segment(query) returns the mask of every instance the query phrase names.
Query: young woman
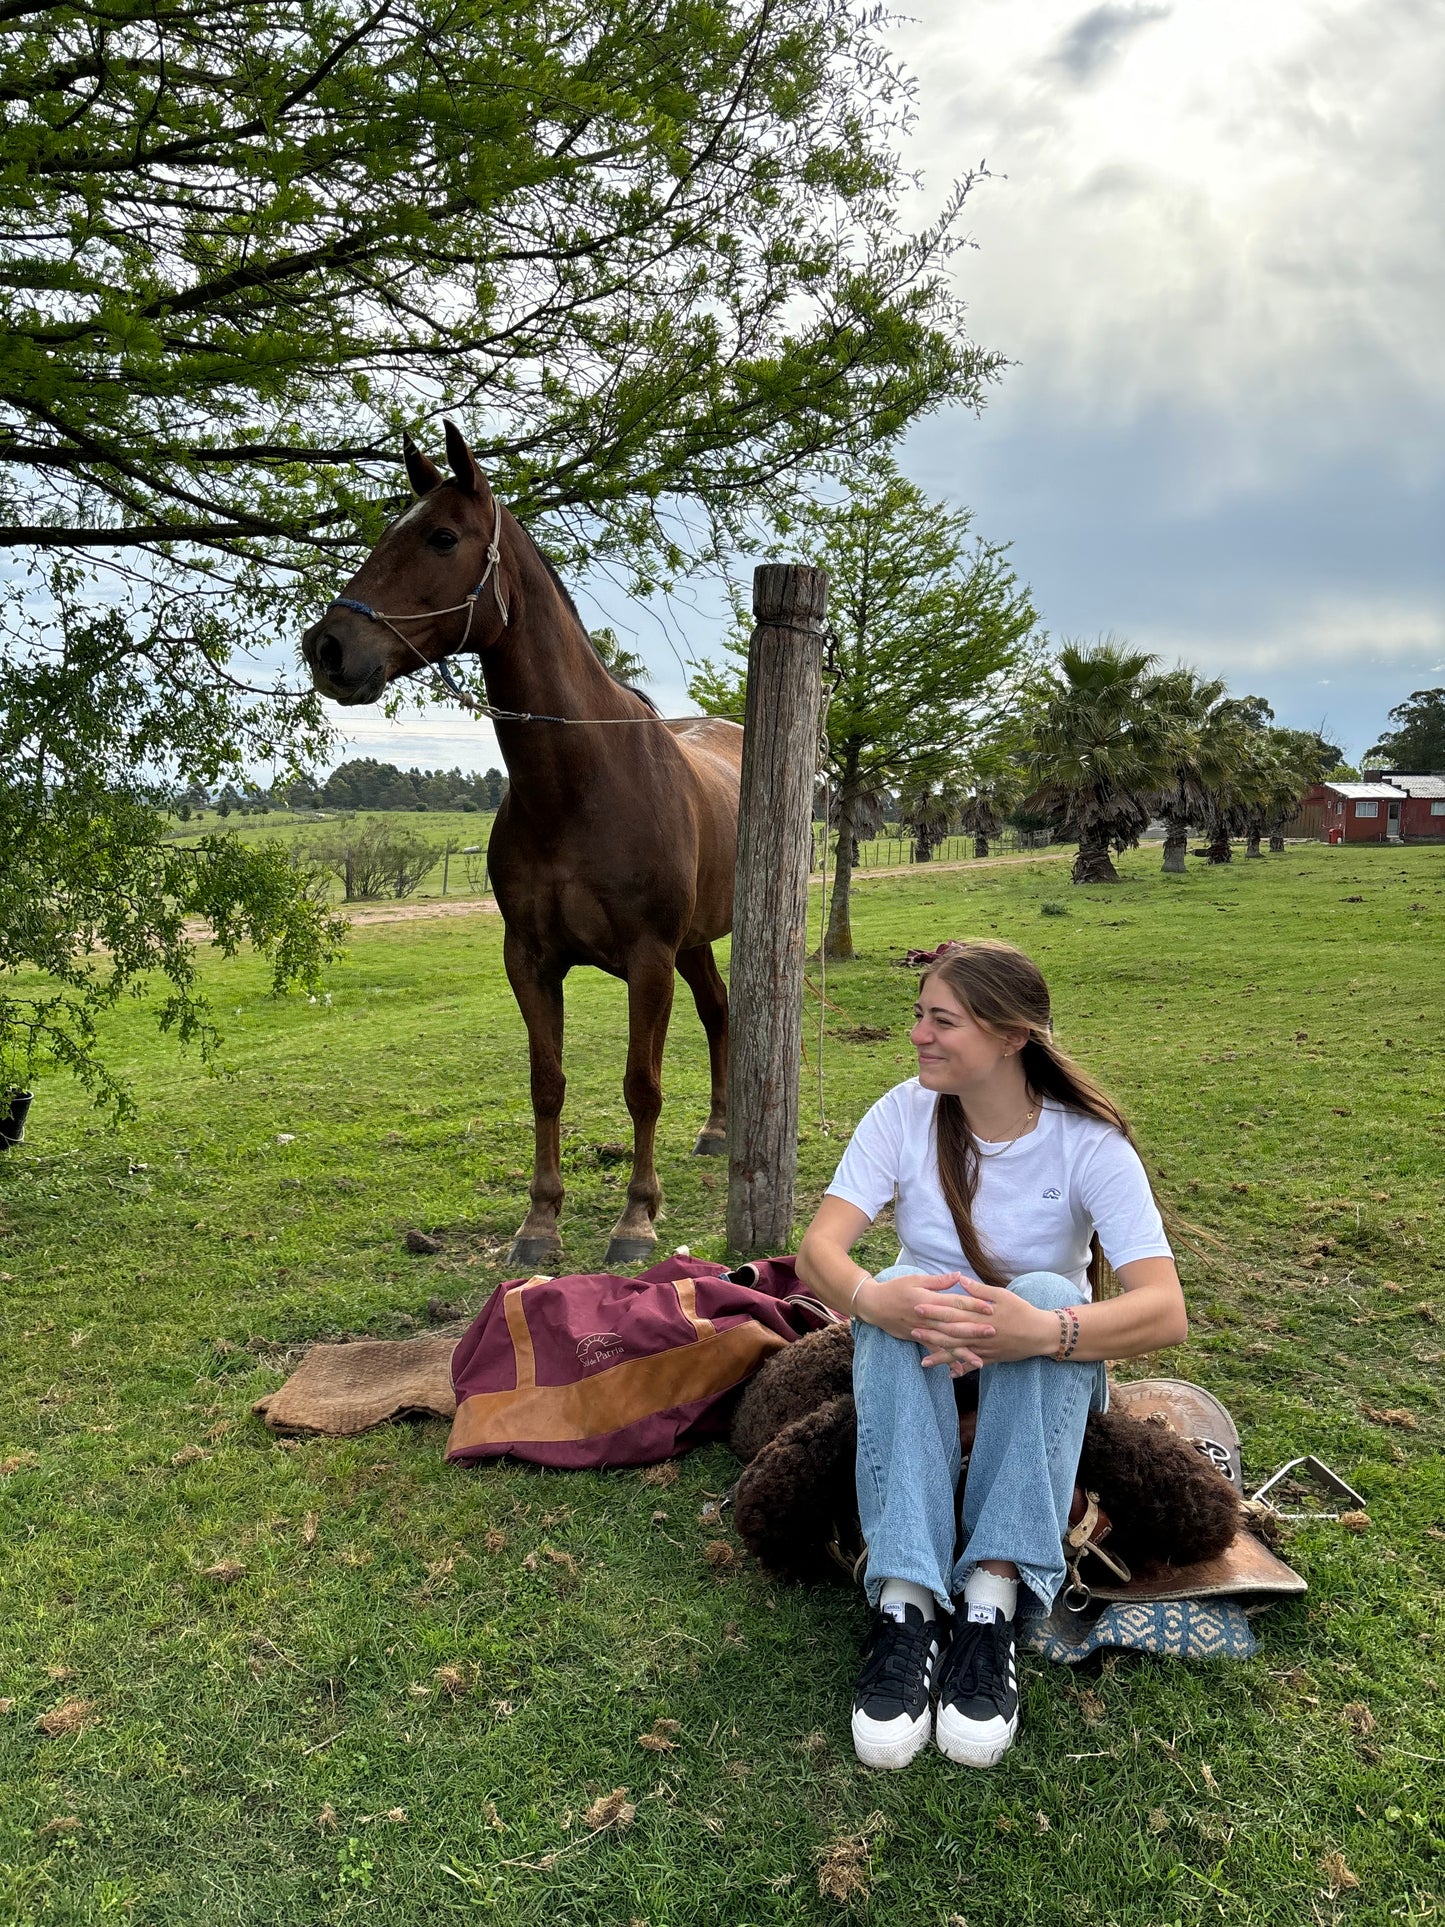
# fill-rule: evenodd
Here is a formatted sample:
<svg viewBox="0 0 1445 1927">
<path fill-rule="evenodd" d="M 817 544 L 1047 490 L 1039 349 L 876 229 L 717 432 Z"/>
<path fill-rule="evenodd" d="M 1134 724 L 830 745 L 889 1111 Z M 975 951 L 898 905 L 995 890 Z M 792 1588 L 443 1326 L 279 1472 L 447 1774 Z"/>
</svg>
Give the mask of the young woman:
<svg viewBox="0 0 1445 1927">
<path fill-rule="evenodd" d="M 1047 1613 L 1066 1574 L 1062 1548 L 1087 1413 L 1107 1402 L 1104 1361 L 1153 1351 L 1182 1341 L 1187 1323 L 1178 1276 L 1146 1175 L 1120 1110 L 1052 1041 L 1048 991 L 1038 967 L 1011 944 L 983 939 L 953 947 L 922 979 L 911 1036 L 919 1073 L 881 1097 L 859 1124 L 799 1251 L 798 1270 L 813 1292 L 854 1320 L 858 1501 L 868 1553 L 865 1586 L 875 1616 L 855 1694 L 851 1728 L 858 1758 L 872 1767 L 904 1767 L 933 1736 L 950 1759 L 991 1766 L 1011 1745 L 1020 1721 L 1013 1622 L 1020 1613 Z M 979 1371 L 977 1429 L 963 1496 L 961 1549 L 955 1549 L 960 1446 L 952 1378 Z M 890 1201 L 902 1247 L 896 1265 L 872 1275 L 850 1256 L 851 1247 Z M 1107 1302 L 1091 1302 L 1091 1254 L 1101 1247 L 1123 1289 Z"/>
</svg>

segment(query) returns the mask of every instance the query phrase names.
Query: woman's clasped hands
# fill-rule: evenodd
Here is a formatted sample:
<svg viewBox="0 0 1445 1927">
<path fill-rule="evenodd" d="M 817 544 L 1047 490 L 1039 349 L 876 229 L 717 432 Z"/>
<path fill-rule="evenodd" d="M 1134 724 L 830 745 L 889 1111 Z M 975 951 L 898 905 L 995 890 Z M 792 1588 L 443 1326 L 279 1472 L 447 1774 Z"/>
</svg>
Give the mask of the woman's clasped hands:
<svg viewBox="0 0 1445 1927">
<path fill-rule="evenodd" d="M 889 1292 L 888 1310 L 900 1315 L 885 1326 L 897 1337 L 907 1336 L 928 1347 L 923 1365 L 947 1364 L 954 1376 L 989 1363 L 1020 1360 L 1052 1353 L 1057 1339 L 1057 1318 L 1004 1289 L 987 1286 L 961 1272 L 937 1276 L 905 1276 L 874 1287 L 877 1293 Z"/>
</svg>

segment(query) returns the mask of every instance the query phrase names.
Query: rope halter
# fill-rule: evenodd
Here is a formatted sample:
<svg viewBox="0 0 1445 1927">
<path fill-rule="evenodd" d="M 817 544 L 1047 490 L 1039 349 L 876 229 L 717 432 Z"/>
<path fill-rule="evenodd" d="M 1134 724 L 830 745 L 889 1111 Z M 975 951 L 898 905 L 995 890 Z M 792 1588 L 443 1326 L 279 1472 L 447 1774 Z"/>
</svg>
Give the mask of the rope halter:
<svg viewBox="0 0 1445 1927">
<path fill-rule="evenodd" d="M 499 573 L 500 553 L 501 506 L 499 498 L 494 495 L 495 514 L 493 535 L 486 551 L 487 563 L 479 582 L 463 601 L 445 608 L 406 615 L 388 615 L 357 599 L 345 596 L 335 596 L 327 606 L 345 608 L 386 626 L 427 666 L 437 669 L 447 683 L 455 688 L 439 661 L 431 662 L 397 625 L 401 623 L 427 622 L 466 609 L 466 623 L 457 648 L 443 653 L 454 654 L 466 647 L 478 600 L 490 579 L 503 626 L 509 621 L 507 604 L 503 596 Z"/>
</svg>

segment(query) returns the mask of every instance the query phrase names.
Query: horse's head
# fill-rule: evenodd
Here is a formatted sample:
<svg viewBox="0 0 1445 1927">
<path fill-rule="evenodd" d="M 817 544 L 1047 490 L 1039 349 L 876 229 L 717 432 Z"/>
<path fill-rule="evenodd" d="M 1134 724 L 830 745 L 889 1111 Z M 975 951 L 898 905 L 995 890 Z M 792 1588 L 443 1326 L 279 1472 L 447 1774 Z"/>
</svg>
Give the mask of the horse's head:
<svg viewBox="0 0 1445 1927">
<path fill-rule="evenodd" d="M 317 690 L 348 706 L 376 702 L 393 679 L 465 648 L 477 650 L 496 640 L 505 625 L 506 592 L 495 545 L 500 533 L 500 508 L 461 433 L 450 420 L 444 425 L 451 479 L 406 435 L 404 442 L 405 465 L 417 500 L 390 524 L 365 562 L 322 616 L 302 637 L 302 652 Z"/>
</svg>

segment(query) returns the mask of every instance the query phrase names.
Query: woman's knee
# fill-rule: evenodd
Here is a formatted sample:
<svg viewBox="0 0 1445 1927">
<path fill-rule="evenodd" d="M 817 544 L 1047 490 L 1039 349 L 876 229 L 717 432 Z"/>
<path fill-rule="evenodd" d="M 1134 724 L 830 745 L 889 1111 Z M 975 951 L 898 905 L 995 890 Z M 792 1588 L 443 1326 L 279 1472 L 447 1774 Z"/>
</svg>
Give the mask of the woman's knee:
<svg viewBox="0 0 1445 1927">
<path fill-rule="evenodd" d="M 918 1267 L 900 1263 L 877 1270 L 873 1275 L 876 1282 L 886 1282 L 897 1277 L 918 1275 Z"/>
<path fill-rule="evenodd" d="M 1036 1271 L 1021 1276 L 1011 1281 L 1010 1290 L 1036 1308 L 1054 1310 L 1086 1302 L 1086 1294 L 1070 1280 L 1061 1275 L 1045 1271 Z"/>
</svg>

